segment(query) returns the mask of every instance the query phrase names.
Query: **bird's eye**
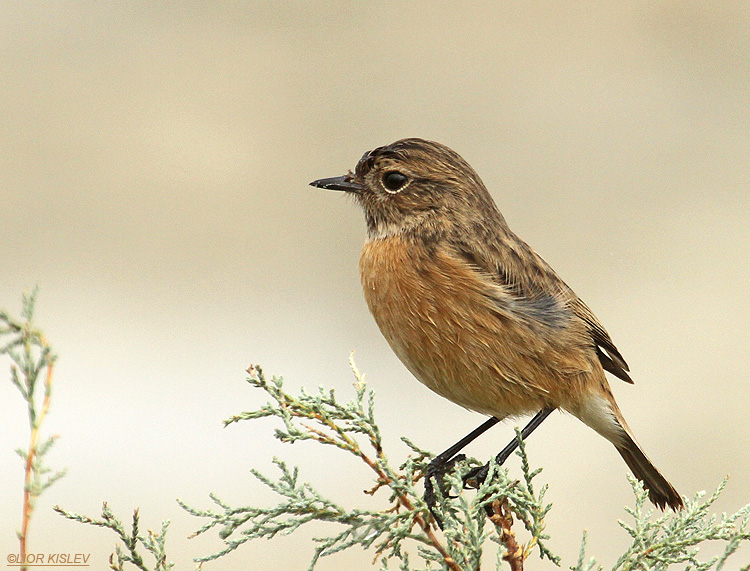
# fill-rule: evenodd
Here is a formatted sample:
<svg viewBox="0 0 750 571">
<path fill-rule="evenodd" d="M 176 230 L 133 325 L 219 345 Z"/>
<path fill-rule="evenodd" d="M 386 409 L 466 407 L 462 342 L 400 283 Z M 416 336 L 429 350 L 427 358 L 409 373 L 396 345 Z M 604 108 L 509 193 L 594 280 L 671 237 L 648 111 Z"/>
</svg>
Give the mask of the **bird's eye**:
<svg viewBox="0 0 750 571">
<path fill-rule="evenodd" d="M 403 188 L 408 181 L 407 176 L 397 171 L 388 171 L 383 175 L 382 180 L 383 185 L 388 192 L 396 192 Z"/>
</svg>

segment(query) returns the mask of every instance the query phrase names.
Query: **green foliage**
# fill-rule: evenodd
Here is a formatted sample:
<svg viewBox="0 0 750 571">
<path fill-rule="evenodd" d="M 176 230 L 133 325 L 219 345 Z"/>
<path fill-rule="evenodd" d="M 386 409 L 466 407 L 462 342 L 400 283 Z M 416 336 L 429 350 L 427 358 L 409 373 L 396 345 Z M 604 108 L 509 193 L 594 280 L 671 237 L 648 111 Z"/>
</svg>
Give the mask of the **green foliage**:
<svg viewBox="0 0 750 571">
<path fill-rule="evenodd" d="M 285 443 L 307 440 L 339 448 L 365 463 L 375 472 L 375 485 L 368 493 L 374 498 L 379 491 L 387 493 L 387 506 L 382 499 L 369 510 L 348 509 L 323 496 L 299 478 L 299 468 L 290 468 L 282 460 L 274 459 L 280 475 L 272 479 L 253 470 L 255 477 L 281 497 L 277 505 L 270 507 L 233 507 L 211 494 L 216 509 L 200 510 L 181 504 L 191 515 L 208 520 L 195 535 L 217 528 L 227 547 L 196 561 L 212 561 L 234 550 L 247 541 L 291 533 L 310 521 L 338 523 L 338 532 L 317 539 L 310 570 L 320 558 L 355 546 L 374 550 L 384 571 L 393 562 L 403 571 L 414 569 L 408 555 L 416 553 L 424 569 L 478 570 L 484 549 L 497 549 L 497 569 L 508 563 L 518 569 L 533 551 L 559 565 L 559 559 L 548 550 L 543 520 L 552 506 L 544 503 L 545 485 L 536 493 L 534 480 L 541 470 L 530 469 L 524 443 L 517 428 L 523 480 L 511 480 L 506 469 L 493 465 L 487 480 L 475 493 L 463 490 L 463 474 L 478 463 L 474 458 L 458 462 L 446 477 L 445 489 L 436 489 L 444 530 L 438 530 L 423 501 L 420 480 L 432 455 L 405 438 L 401 438 L 411 452 L 396 470 L 384 450 L 373 407 L 373 391 L 367 391 L 363 377 L 352 363 L 356 378 L 355 399 L 341 406 L 330 389 L 310 394 L 303 389 L 297 397 L 284 391 L 282 378 L 266 379 L 259 367 L 250 367 L 248 383 L 266 392 L 273 399 L 255 411 L 241 413 L 225 421 L 225 425 L 275 416 L 284 425 L 275 431 L 276 438 Z M 619 522 L 632 538 L 632 545 L 617 561 L 611 571 L 665 570 L 680 563 L 686 571 L 721 571 L 728 557 L 749 539 L 750 504 L 731 516 L 709 514 L 726 481 L 707 500 L 702 492 L 680 512 L 669 511 L 656 518 L 639 480 L 629 477 L 637 500 L 635 508 L 625 508 L 635 523 Z M 700 561 L 697 547 L 707 541 L 724 541 L 724 554 Z M 585 562 L 585 534 L 576 571 L 602 570 L 594 559 Z M 524 546 L 517 545 L 512 527 L 514 517 L 523 523 L 528 538 Z"/>
<path fill-rule="evenodd" d="M 23 294 L 21 320 L 13 318 L 5 311 L 0 311 L 0 355 L 8 355 L 11 361 L 10 374 L 12 384 L 19 390 L 26 405 L 30 432 L 28 449 L 16 449 L 24 464 L 23 513 L 19 534 L 21 559 L 25 556 L 28 531 L 34 509 L 39 496 L 65 474 L 65 470 L 53 472 L 45 464 L 45 458 L 56 440 L 54 436 L 41 440 L 41 427 L 48 411 L 51 401 L 53 369 L 56 357 L 41 331 L 34 326 L 33 319 L 36 297 L 39 289 L 34 289 L 32 294 Z M 42 397 L 39 403 L 40 391 Z"/>
<path fill-rule="evenodd" d="M 611 571 L 636 571 L 645 570 L 662 571 L 668 569 L 670 565 L 683 564 L 684 571 L 721 571 L 729 557 L 739 548 L 741 543 L 750 540 L 748 525 L 750 518 L 750 503 L 732 515 L 723 514 L 719 517 L 709 514 L 710 508 L 724 489 L 727 480 L 723 481 L 712 495 L 705 500 L 705 492 L 698 493 L 693 501 L 686 502 L 685 509 L 677 512 L 667 512 L 656 519 L 648 501 L 648 495 L 639 480 L 628 476 L 636 497 L 636 508 L 625 508 L 633 520 L 632 525 L 619 520 L 620 525 L 632 538 L 631 545 L 615 564 Z M 724 543 L 723 553 L 703 561 L 699 559 L 699 545 L 709 541 L 720 541 Z M 592 559 L 585 563 L 585 534 L 578 562 L 572 571 L 590 571 L 603 568 Z"/>
<path fill-rule="evenodd" d="M 124 571 L 124 563 L 130 563 L 142 571 L 168 571 L 174 567 L 174 563 L 167 561 L 165 545 L 169 521 L 163 521 L 161 531 L 157 533 L 148 530 L 145 536 L 139 533 L 139 509 L 134 510 L 131 527 L 129 534 L 122 523 L 112 512 L 105 501 L 102 507 L 101 519 L 94 519 L 74 513 L 68 512 L 56 505 L 53 509 L 67 519 L 94 526 L 110 529 L 119 537 L 121 545 L 117 544 L 114 553 L 110 556 L 109 567 L 114 571 Z M 138 550 L 140 544 L 155 559 L 153 568 L 147 566 L 142 556 Z"/>
<path fill-rule="evenodd" d="M 381 435 L 374 418 L 373 391 L 367 391 L 363 377 L 352 364 L 356 376 L 355 399 L 345 404 L 339 404 L 333 391 L 321 389 L 312 394 L 302 390 L 298 397 L 287 393 L 280 378 L 266 379 L 260 367 L 250 368 L 248 382 L 271 396 L 272 401 L 254 411 L 241 413 L 225 421 L 225 425 L 268 417 L 276 417 L 283 425 L 275 431 L 276 438 L 286 443 L 308 440 L 338 448 L 366 464 L 375 474 L 374 486 L 368 493 L 373 499 L 371 509 L 348 509 L 325 497 L 308 484 L 300 481 L 298 468 L 289 468 L 282 460 L 274 459 L 280 474 L 273 479 L 253 470 L 255 477 L 281 497 L 280 502 L 273 507 L 232 507 L 213 495 L 214 510 L 200 510 L 181 504 L 192 515 L 208 520 L 195 535 L 217 528 L 227 547 L 198 561 L 211 561 L 231 552 L 247 541 L 291 533 L 310 521 L 333 522 L 340 527 L 333 534 L 317 538 L 310 570 L 320 557 L 334 554 L 354 546 L 373 550 L 382 560 L 383 570 L 392 559 L 405 561 L 408 545 L 415 546 L 417 555 L 431 569 L 476 569 L 489 540 L 494 540 L 493 549 L 500 545 L 499 566 L 505 557 L 526 557 L 535 547 L 541 556 L 558 561 L 545 545 L 544 518 L 550 507 L 543 502 L 546 485 L 536 495 L 532 482 L 541 470 L 530 471 L 522 444 L 519 451 L 523 461 L 524 481 L 512 480 L 504 468 L 493 466 L 490 475 L 475 493 L 464 493 L 462 475 L 472 466 L 479 465 L 475 459 L 458 462 L 446 479 L 445 495 L 438 490 L 439 510 L 444 518 L 444 532 L 439 531 L 422 498 L 423 490 L 418 484 L 432 455 L 403 438 L 411 453 L 397 469 L 384 451 Z M 531 538 L 521 554 L 508 552 L 509 537 L 502 541 L 503 535 L 487 516 L 486 506 L 496 501 L 508 506 L 506 518 L 514 515 L 523 522 Z M 402 563 L 401 569 L 411 568 Z"/>
</svg>

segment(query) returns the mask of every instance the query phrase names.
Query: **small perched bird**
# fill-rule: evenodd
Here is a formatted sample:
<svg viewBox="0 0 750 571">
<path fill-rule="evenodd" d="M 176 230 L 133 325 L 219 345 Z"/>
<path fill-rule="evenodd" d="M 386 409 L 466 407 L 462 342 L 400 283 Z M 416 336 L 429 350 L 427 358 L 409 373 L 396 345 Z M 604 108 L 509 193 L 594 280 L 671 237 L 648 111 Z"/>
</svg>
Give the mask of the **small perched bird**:
<svg viewBox="0 0 750 571">
<path fill-rule="evenodd" d="M 659 507 L 683 508 L 683 499 L 640 449 L 615 401 L 604 371 L 632 384 L 625 361 L 594 314 L 539 255 L 511 231 L 479 176 L 461 156 L 442 144 L 410 137 L 365 153 L 352 173 L 311 182 L 312 186 L 351 193 L 364 210 L 368 235 L 359 264 L 364 293 L 369 309 L 394 352 L 416 378 L 438 394 L 466 408 L 490 415 L 491 419 L 439 457 L 443 463 L 477 435 L 504 418 L 537 413 L 536 425 L 555 409 L 567 410 L 612 443 L 649 493 L 650 500 Z"/>
</svg>

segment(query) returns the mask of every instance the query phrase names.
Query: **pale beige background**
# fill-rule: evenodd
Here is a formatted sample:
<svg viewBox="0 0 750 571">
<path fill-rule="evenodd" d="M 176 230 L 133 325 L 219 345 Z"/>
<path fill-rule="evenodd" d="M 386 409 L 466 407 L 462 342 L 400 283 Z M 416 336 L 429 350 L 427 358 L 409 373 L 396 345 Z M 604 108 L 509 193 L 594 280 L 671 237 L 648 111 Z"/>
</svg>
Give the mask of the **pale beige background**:
<svg viewBox="0 0 750 571">
<path fill-rule="evenodd" d="M 409 135 L 439 140 L 458 150 L 481 174 L 512 227 L 541 253 L 597 313 L 632 366 L 635 387 L 612 381 L 620 404 L 648 454 L 684 494 L 715 487 L 726 474 L 733 476 L 717 509 L 734 511 L 750 500 L 748 437 L 750 283 L 747 266 L 750 250 L 750 6 L 747 2 L 643 1 L 633 2 L 316 2 L 180 3 L 8 2 L 0 3 L 0 306 L 18 312 L 21 290 L 40 284 L 38 318 L 60 355 L 52 412 L 46 429 L 61 436 L 49 462 L 70 472 L 41 499 L 32 529 L 33 552 L 88 552 L 101 570 L 115 540 L 110 533 L 65 521 L 50 511 L 53 504 L 94 516 L 105 499 L 124 519 L 139 505 L 144 529 L 171 518 L 170 551 L 180 570 L 219 546 L 217 538 L 186 540 L 201 523 L 178 508 L 175 497 L 206 508 L 210 490 L 238 505 L 273 500 L 248 473 L 251 466 L 273 473 L 269 460 L 276 454 L 302 467 L 302 475 L 347 505 L 369 504 L 360 492 L 371 476 L 347 458 L 301 444 L 286 448 L 272 440 L 272 421 L 221 429 L 221 419 L 264 402 L 242 382 L 250 362 L 286 377 L 289 387 L 336 386 L 341 397 L 351 394 L 347 358 L 351 349 L 377 392 L 380 423 L 396 460 L 404 456 L 399 434 L 439 452 L 483 419 L 438 398 L 413 380 L 382 340 L 361 299 L 356 265 L 365 230 L 360 212 L 344 196 L 307 187 L 309 180 L 344 173 L 368 149 Z M 590 530 L 590 551 L 610 566 L 628 538 L 615 522 L 631 499 L 624 465 L 611 446 L 572 418 L 555 414 L 528 444 L 533 464 L 542 465 L 555 507 L 548 520 L 552 548 L 573 564 L 583 528 Z M 13 386 L 0 382 L 0 552 L 16 551 L 23 471 L 12 450 L 26 443 L 25 409 Z M 252 545 L 205 569 L 305 569 L 317 528 Z M 508 441 L 513 425 L 505 424 L 469 448 L 484 459 Z M 369 568 L 372 553 L 351 552 L 321 562 L 320 569 Z"/>
</svg>

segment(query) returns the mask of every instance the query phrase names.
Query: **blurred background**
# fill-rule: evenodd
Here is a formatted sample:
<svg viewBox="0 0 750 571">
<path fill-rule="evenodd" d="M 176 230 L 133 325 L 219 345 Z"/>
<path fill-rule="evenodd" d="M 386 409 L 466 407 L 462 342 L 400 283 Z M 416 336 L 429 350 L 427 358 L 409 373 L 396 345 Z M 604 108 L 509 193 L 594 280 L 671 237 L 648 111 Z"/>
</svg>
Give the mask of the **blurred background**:
<svg viewBox="0 0 750 571">
<path fill-rule="evenodd" d="M 306 186 L 313 179 L 345 173 L 365 151 L 410 135 L 444 142 L 464 156 L 482 176 L 512 228 L 541 254 L 595 311 L 630 364 L 635 386 L 611 381 L 624 414 L 652 460 L 684 495 L 713 490 L 728 473 L 732 476 L 716 510 L 733 512 L 749 502 L 750 294 L 750 3 L 738 1 L 474 2 L 250 2 L 186 3 L 0 2 L 0 306 L 18 315 L 22 291 L 41 286 L 36 317 L 59 355 L 47 433 L 61 436 L 47 463 L 69 473 L 40 498 L 30 531 L 30 552 L 90 552 L 93 568 L 104 568 L 116 538 L 109 532 L 62 520 L 50 506 L 97 516 L 103 500 L 126 522 L 139 506 L 143 530 L 172 520 L 167 545 L 180 570 L 222 545 L 216 536 L 187 539 L 202 523 L 177 507 L 177 497 L 198 508 L 210 508 L 209 491 L 237 505 L 268 505 L 275 499 L 248 473 L 251 466 L 273 476 L 273 455 L 300 466 L 302 476 L 345 505 L 376 505 L 361 490 L 372 485 L 369 473 L 349 458 L 310 444 L 284 446 L 273 440 L 274 421 L 245 423 L 222 429 L 222 419 L 266 402 L 243 381 L 251 362 L 285 378 L 289 389 L 335 387 L 343 400 L 353 396 L 349 351 L 377 394 L 377 412 L 391 456 L 399 462 L 407 455 L 399 435 L 438 453 L 484 420 L 432 394 L 411 377 L 382 339 L 362 300 L 356 261 L 365 235 L 362 214 L 345 196 Z M 633 502 L 623 463 L 612 446 L 571 417 L 556 413 L 532 436 L 527 449 L 555 506 L 547 521 L 552 550 L 563 556 L 564 568 L 575 563 L 583 530 L 589 533 L 589 553 L 610 566 L 629 543 L 616 521 Z M 23 469 L 13 450 L 28 445 L 26 409 L 15 387 L 0 381 L 0 551 L 18 552 Z M 310 538 L 327 530 L 310 526 L 289 537 L 250 543 L 206 569 L 305 569 L 314 550 Z M 504 423 L 471 446 L 467 452 L 485 460 L 511 439 L 513 423 Z M 373 553 L 351 551 L 320 561 L 319 569 L 370 568 Z M 530 561 L 535 570 L 553 566 Z"/>
</svg>

